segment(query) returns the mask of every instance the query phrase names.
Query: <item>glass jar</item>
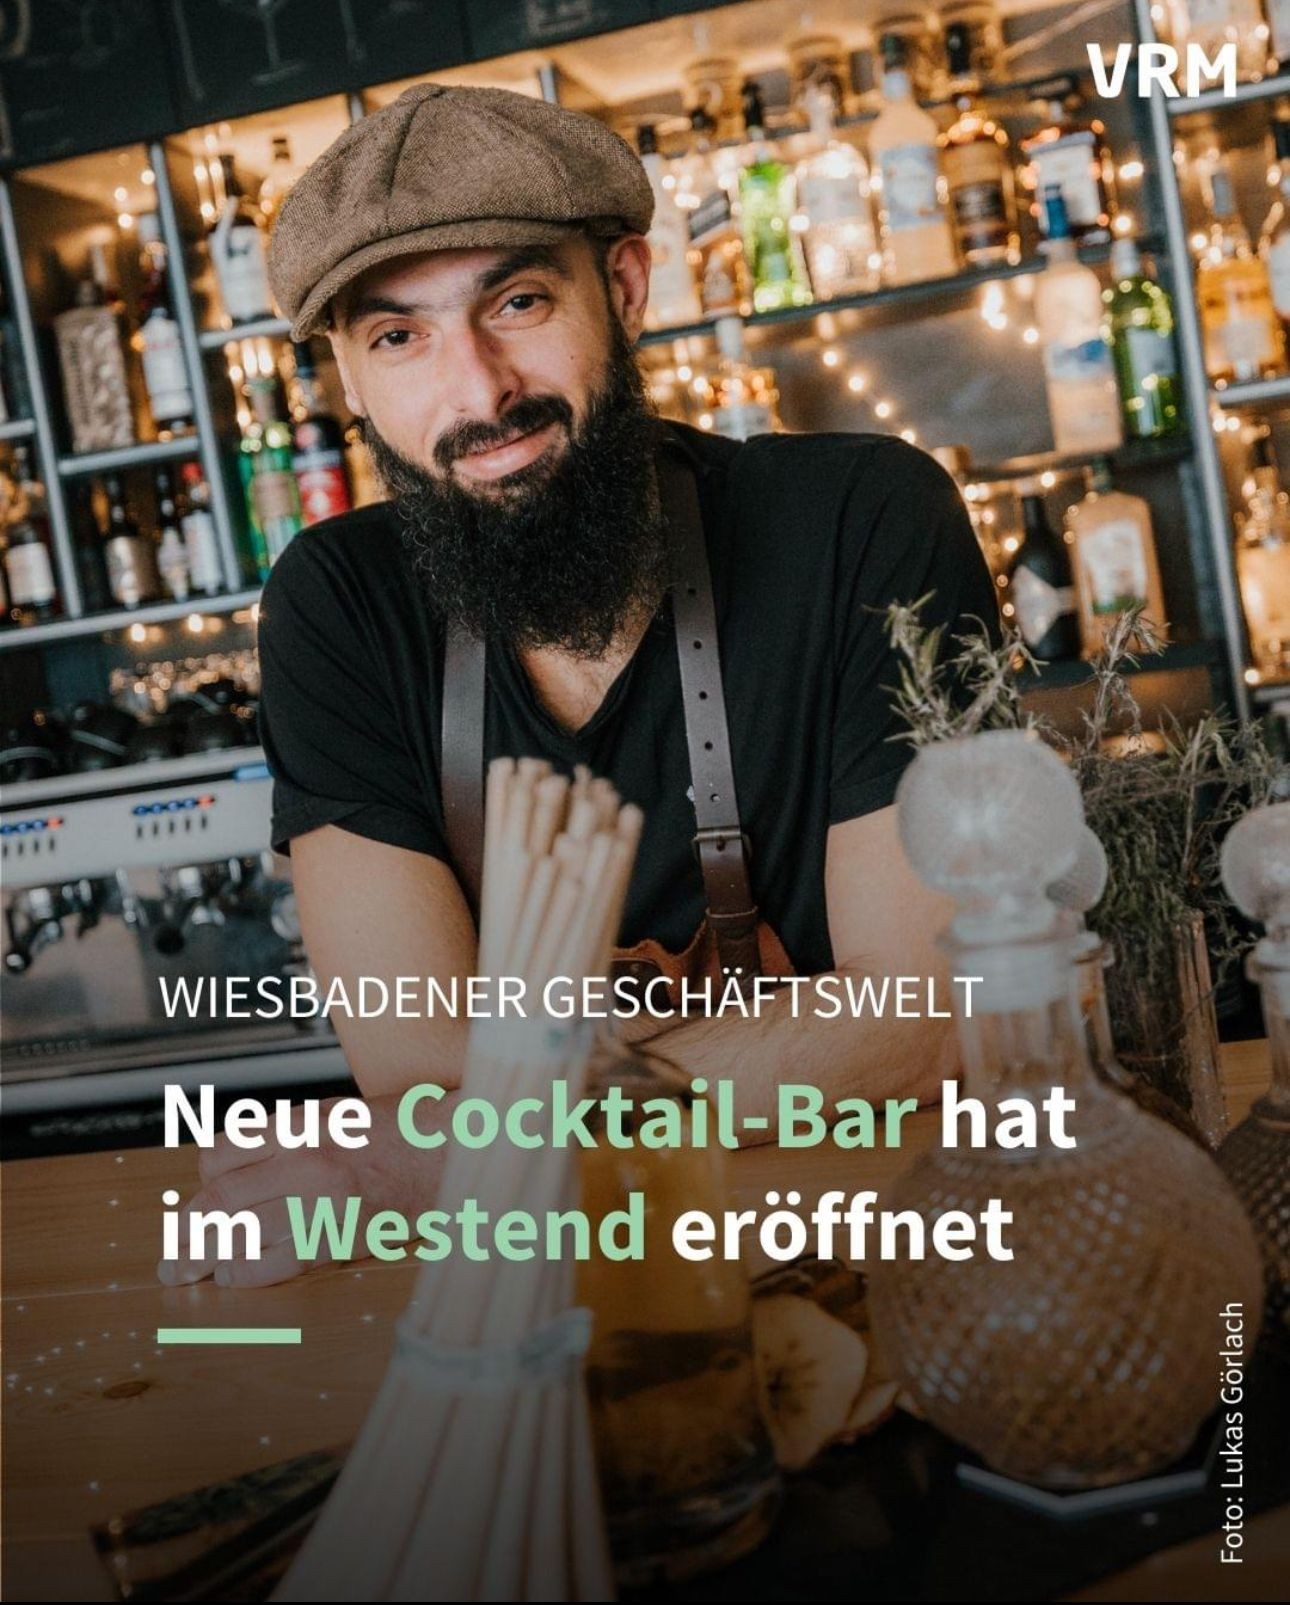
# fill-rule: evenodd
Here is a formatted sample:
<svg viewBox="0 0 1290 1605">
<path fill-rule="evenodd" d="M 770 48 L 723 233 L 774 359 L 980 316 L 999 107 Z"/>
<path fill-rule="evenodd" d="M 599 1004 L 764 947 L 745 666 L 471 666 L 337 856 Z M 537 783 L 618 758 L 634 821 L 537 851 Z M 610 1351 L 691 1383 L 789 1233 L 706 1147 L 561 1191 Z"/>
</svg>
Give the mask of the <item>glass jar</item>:
<svg viewBox="0 0 1290 1605">
<path fill-rule="evenodd" d="M 689 1262 L 670 1251 L 672 1223 L 686 1209 L 704 1209 L 716 1218 L 727 1205 L 725 1152 L 719 1145 L 652 1148 L 639 1144 L 641 1122 L 661 1116 L 640 1112 L 643 1101 L 667 1108 L 678 1129 L 688 1136 L 693 1100 L 688 1079 L 664 1061 L 616 1046 L 602 1051 L 592 1065 L 588 1094 L 599 1099 L 618 1087 L 634 1109 L 633 1146 L 617 1148 L 601 1140 L 582 1154 L 583 1207 L 594 1222 L 609 1210 L 625 1208 L 632 1193 L 643 1194 L 646 1252 L 641 1260 L 614 1262 L 597 1254 L 579 1267 L 579 1299 L 593 1311 L 594 1327 L 585 1367 L 601 1489 L 618 1580 L 625 1587 L 682 1579 L 728 1563 L 762 1541 L 774 1512 L 780 1483 L 771 1443 L 761 1416 L 754 1367 L 749 1279 L 742 1263 L 717 1259 Z"/>
</svg>

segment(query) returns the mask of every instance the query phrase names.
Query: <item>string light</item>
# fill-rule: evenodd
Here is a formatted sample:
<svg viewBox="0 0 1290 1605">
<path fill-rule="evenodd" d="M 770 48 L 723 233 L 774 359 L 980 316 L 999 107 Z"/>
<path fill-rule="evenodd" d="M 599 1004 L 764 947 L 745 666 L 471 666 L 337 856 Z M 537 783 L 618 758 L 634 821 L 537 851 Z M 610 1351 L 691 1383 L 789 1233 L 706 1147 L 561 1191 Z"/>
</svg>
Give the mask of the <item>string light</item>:
<svg viewBox="0 0 1290 1605">
<path fill-rule="evenodd" d="M 156 176 L 154 171 L 151 167 L 147 167 L 141 173 L 140 178 L 142 183 L 146 186 L 151 187 L 155 185 L 156 181 Z"/>
<path fill-rule="evenodd" d="M 1135 159 L 1124 162 L 1118 169 L 1118 175 L 1121 181 L 1131 182 L 1142 178 L 1145 169 L 1142 161 Z"/>
<path fill-rule="evenodd" d="M 835 348 L 831 347 L 824 350 L 821 357 L 823 365 L 828 368 L 833 368 L 839 365 L 841 361 L 841 353 Z"/>
<path fill-rule="evenodd" d="M 890 417 L 893 410 L 891 403 L 885 400 L 881 400 L 875 404 L 874 411 L 877 417 L 884 420 Z"/>
<path fill-rule="evenodd" d="M 917 438 L 916 433 L 912 428 L 905 428 L 900 431 L 901 438 L 907 443 L 912 445 L 916 443 Z"/>
<path fill-rule="evenodd" d="M 130 640 L 139 645 L 147 640 L 147 631 L 144 625 L 136 622 L 129 627 L 128 634 Z"/>
<path fill-rule="evenodd" d="M 1038 328 L 1030 324 L 1023 330 L 1022 337 L 1025 344 L 1033 346 L 1038 343 L 1040 337 Z"/>
<path fill-rule="evenodd" d="M 704 412 L 699 415 L 697 422 L 700 428 L 704 430 L 712 430 L 714 423 L 713 415 L 709 412 Z"/>
<path fill-rule="evenodd" d="M 1051 489 L 1056 483 L 1056 476 L 1053 471 L 1049 470 L 1042 473 L 1040 477 L 1040 484 L 1045 489 Z"/>
<path fill-rule="evenodd" d="M 868 379 L 866 375 L 858 371 L 851 374 L 847 380 L 848 388 L 851 392 L 858 395 L 862 393 L 867 389 Z"/>
</svg>

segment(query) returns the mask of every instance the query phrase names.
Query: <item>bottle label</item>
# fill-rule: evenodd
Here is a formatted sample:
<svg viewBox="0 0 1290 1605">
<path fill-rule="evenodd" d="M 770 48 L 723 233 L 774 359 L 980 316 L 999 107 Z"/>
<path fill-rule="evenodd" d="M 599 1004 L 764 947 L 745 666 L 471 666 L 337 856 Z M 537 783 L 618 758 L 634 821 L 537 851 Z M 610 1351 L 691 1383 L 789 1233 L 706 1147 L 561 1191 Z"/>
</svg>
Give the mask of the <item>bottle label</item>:
<svg viewBox="0 0 1290 1605">
<path fill-rule="evenodd" d="M 310 462 L 297 459 L 295 470 L 299 491 L 301 510 L 305 523 L 311 525 L 349 511 L 352 506 L 348 482 L 340 452 L 311 454 Z"/>
<path fill-rule="evenodd" d="M 1290 229 L 1287 229 L 1271 246 L 1267 254 L 1267 261 L 1273 302 L 1277 313 L 1284 319 L 1290 322 Z M 1286 43 L 1290 52 L 1290 39 Z"/>
<path fill-rule="evenodd" d="M 191 417 L 193 409 L 178 327 L 171 317 L 153 314 L 145 321 L 142 331 L 142 366 L 150 407 L 155 422 L 162 423 Z"/>
<path fill-rule="evenodd" d="M 773 432 L 774 422 L 770 408 L 763 403 L 741 402 L 734 405 L 713 409 L 714 432 L 734 439 L 745 440 L 754 435 Z"/>
<path fill-rule="evenodd" d="M 256 470 L 251 485 L 256 512 L 262 527 L 266 530 L 271 523 L 281 520 L 297 521 L 299 517 L 299 498 L 294 474 L 283 469 Z"/>
<path fill-rule="evenodd" d="M 882 184 L 882 203 L 888 227 L 893 233 L 923 227 L 936 221 L 940 214 L 938 194 L 938 165 L 935 147 L 927 145 L 906 145 L 891 148 L 881 153 L 879 162 Z"/>
<path fill-rule="evenodd" d="M 689 215 L 688 222 L 689 238 L 692 244 L 701 246 L 709 243 L 733 226 L 733 214 L 730 196 L 724 188 L 718 185 L 704 196 Z"/>
<path fill-rule="evenodd" d="M 1148 379 L 1174 378 L 1177 372 L 1173 340 L 1170 335 L 1149 328 L 1130 326 L 1125 332 L 1125 341 L 1135 389 L 1141 388 Z"/>
<path fill-rule="evenodd" d="M 5 553 L 5 571 L 12 603 L 16 606 L 42 607 L 53 601 L 57 593 L 49 552 L 42 541 L 38 540 L 8 547 Z"/>
<path fill-rule="evenodd" d="M 1290 663 L 1290 542 L 1271 539 L 1263 543 L 1243 543 L 1237 547 L 1238 578 L 1254 656 L 1259 667 L 1267 672 L 1281 673 Z"/>
<path fill-rule="evenodd" d="M 1108 380 L 1115 381 L 1111 349 L 1105 340 L 1097 336 L 1084 341 L 1070 344 L 1055 342 L 1048 344 L 1044 354 L 1045 371 L 1050 382 L 1058 385 L 1101 384 Z"/>
<path fill-rule="evenodd" d="M 143 536 L 117 536 L 106 541 L 104 553 L 109 589 L 114 599 L 122 606 L 133 606 L 146 599 L 150 600 L 156 595 L 156 587 L 153 581 L 156 570 L 155 560 L 147 548 Z"/>
<path fill-rule="evenodd" d="M 1217 331 L 1218 345 L 1227 363 L 1239 378 L 1252 377 L 1277 360 L 1276 346 L 1270 321 L 1260 310 L 1253 314 L 1242 311 L 1236 297 L 1228 301 L 1224 319 Z"/>
<path fill-rule="evenodd" d="M 798 204 L 810 227 L 829 224 L 855 223 L 867 228 L 868 222 L 858 180 L 855 176 L 842 177 L 821 173 L 799 175 L 797 188 Z"/>
<path fill-rule="evenodd" d="M 1113 519 L 1078 540 L 1078 551 L 1093 614 L 1119 613 L 1148 600 L 1147 560 L 1140 527 L 1132 519 Z"/>
<path fill-rule="evenodd" d="M 210 513 L 203 508 L 194 508 L 181 521 L 193 589 L 210 595 L 222 588 L 222 575 L 214 523 Z"/>
<path fill-rule="evenodd" d="M 1036 647 L 1062 616 L 1075 613 L 1074 588 L 1053 586 L 1024 565 L 1014 571 L 1011 583 L 1011 592 L 1018 627 L 1027 646 Z"/>
<path fill-rule="evenodd" d="M 1099 225 L 1102 209 L 1095 140 L 1090 130 L 1078 130 L 1036 147 L 1032 153 L 1036 175 L 1036 193 L 1041 199 L 1046 186 L 1060 185 L 1069 221 L 1075 228 L 1087 228 Z M 1040 232 L 1047 233 L 1047 209 L 1040 205 Z"/>
<path fill-rule="evenodd" d="M 705 316 L 739 311 L 739 286 L 736 271 L 737 252 L 741 249 L 730 241 L 729 246 L 719 245 L 709 250 L 704 259 L 700 290 L 702 307 Z"/>
<path fill-rule="evenodd" d="M 962 185 L 951 192 L 952 211 L 961 244 L 965 250 L 978 250 L 1007 244 L 1010 231 L 1007 204 L 1003 187 L 997 178 Z"/>
<path fill-rule="evenodd" d="M 237 224 L 229 231 L 220 249 L 218 233 L 211 237 L 216 269 L 225 310 L 234 322 L 249 321 L 272 313 L 272 302 L 262 237 L 253 223 Z"/>
</svg>

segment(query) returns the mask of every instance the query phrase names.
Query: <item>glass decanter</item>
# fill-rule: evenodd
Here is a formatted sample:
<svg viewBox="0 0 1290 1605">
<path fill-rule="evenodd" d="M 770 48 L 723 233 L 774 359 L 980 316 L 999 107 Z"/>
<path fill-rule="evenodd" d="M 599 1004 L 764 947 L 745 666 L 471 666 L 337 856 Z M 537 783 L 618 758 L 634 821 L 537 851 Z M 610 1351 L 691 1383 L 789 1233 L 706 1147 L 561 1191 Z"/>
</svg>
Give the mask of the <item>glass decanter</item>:
<svg viewBox="0 0 1290 1605">
<path fill-rule="evenodd" d="M 1271 1060 L 1271 1086 L 1254 1104 L 1249 1115 L 1229 1134 L 1218 1151 L 1218 1161 L 1251 1215 L 1263 1259 L 1265 1278 L 1265 1331 L 1273 1346 L 1290 1356 L 1290 801 L 1255 809 L 1232 829 L 1223 845 L 1222 866 L 1225 889 L 1246 915 L 1264 924 L 1268 933 L 1249 957 L 1249 973 L 1260 985 Z"/>
<path fill-rule="evenodd" d="M 660 1117 L 641 1113 L 642 1103 L 671 1104 L 675 1120 L 688 1137 L 693 1099 L 688 1078 L 659 1057 L 605 1042 L 591 1065 L 588 1093 L 600 1100 L 615 1087 L 631 1102 L 633 1147 L 615 1148 L 591 1119 L 597 1146 L 581 1153 L 582 1206 L 592 1220 L 626 1205 L 631 1192 L 644 1194 L 645 1240 L 656 1247 L 639 1261 L 612 1261 L 597 1252 L 579 1266 L 578 1299 L 592 1309 L 595 1324 L 585 1367 L 598 1470 L 617 1578 L 622 1587 L 680 1580 L 728 1563 L 762 1541 L 776 1508 L 780 1481 L 770 1439 L 761 1415 L 754 1367 L 749 1278 L 739 1261 L 688 1262 L 668 1250 L 674 1219 L 686 1209 L 706 1209 L 716 1218 L 728 1205 L 725 1151 L 718 1145 L 653 1148 L 639 1144 L 639 1125 Z"/>
<path fill-rule="evenodd" d="M 1075 863 L 1083 814 L 1078 788 L 1058 756 L 1027 732 L 1000 731 L 926 747 L 904 777 L 898 796 L 901 837 L 912 866 L 928 884 L 955 897 L 961 907 L 944 940 L 955 974 L 979 976 L 970 1010 L 957 1017 L 967 1094 L 992 1107 L 1006 1097 L 1032 1106 L 1040 1139 L 1033 1147 L 1001 1147 L 994 1129 L 985 1147 L 938 1147 L 916 1159 L 883 1200 L 885 1206 L 934 1218 L 951 1209 L 976 1217 L 995 1198 L 1013 1215 L 1005 1240 L 1014 1257 L 882 1262 L 871 1269 L 873 1319 L 880 1348 L 930 1421 L 1006 1476 L 1056 1489 L 1088 1488 L 1130 1480 L 1168 1465 L 1185 1451 L 1218 1398 L 1219 1313 L 1230 1300 L 1261 1309 L 1261 1274 L 1253 1232 L 1236 1197 L 1208 1154 L 1104 1084 L 1092 1072 L 1077 1004 L 1069 928 L 1043 890 Z M 1052 1140 L 1043 1102 L 1056 1087 L 1075 1103 L 1064 1124 L 1073 1148 Z"/>
</svg>

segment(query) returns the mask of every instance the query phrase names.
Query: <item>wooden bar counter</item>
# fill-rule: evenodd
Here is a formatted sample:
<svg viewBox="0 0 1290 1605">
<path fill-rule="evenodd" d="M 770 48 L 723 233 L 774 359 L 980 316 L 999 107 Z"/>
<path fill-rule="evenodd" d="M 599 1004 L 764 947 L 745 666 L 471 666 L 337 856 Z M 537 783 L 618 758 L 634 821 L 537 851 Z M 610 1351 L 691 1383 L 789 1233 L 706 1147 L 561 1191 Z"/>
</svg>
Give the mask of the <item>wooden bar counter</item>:
<svg viewBox="0 0 1290 1605">
<path fill-rule="evenodd" d="M 358 1429 L 389 1360 L 393 1323 L 408 1299 L 417 1263 L 328 1266 L 266 1291 L 223 1290 L 209 1281 L 187 1288 L 163 1288 L 156 1279 L 165 1188 L 194 1191 L 197 1153 L 191 1145 L 16 1161 L 2 1166 L 5 1389 L 5 1581 L 9 1599 L 110 1599 L 113 1591 L 88 1539 L 89 1527 L 131 1509 L 312 1450 L 346 1444 Z M 750 1208 L 772 1187 L 800 1189 L 805 1210 L 827 1188 L 883 1187 L 917 1150 L 936 1140 L 938 1115 L 924 1110 L 904 1124 L 904 1148 L 847 1154 L 830 1148 L 804 1153 L 767 1148 L 740 1153 L 733 1162 L 735 1202 Z M 1290 1552 L 1290 1505 L 1253 1520 L 1247 1530 L 1247 1564 L 1211 1587 L 1213 1538 L 1165 1551 L 1079 1598 L 1274 1598 L 1259 1590 L 1258 1554 Z M 158 1347 L 158 1327 L 300 1326 L 304 1341 L 296 1347 Z M 1224 1077 L 1231 1121 L 1241 1120 L 1269 1077 L 1266 1043 L 1243 1043 L 1224 1049 Z M 1191 1550 L 1205 1557 L 1203 1593 L 1192 1592 L 1199 1572 Z"/>
</svg>

